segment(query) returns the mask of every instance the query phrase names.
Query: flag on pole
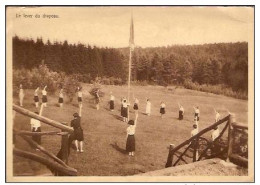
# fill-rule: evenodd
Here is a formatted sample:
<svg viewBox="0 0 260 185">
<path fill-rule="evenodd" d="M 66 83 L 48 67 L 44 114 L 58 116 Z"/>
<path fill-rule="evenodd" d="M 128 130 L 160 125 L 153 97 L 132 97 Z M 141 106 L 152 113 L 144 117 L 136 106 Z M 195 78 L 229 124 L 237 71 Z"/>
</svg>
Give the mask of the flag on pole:
<svg viewBox="0 0 260 185">
<path fill-rule="evenodd" d="M 130 32 L 129 46 L 133 51 L 134 49 L 134 27 L 133 20 L 133 16 L 131 17 Z"/>
</svg>

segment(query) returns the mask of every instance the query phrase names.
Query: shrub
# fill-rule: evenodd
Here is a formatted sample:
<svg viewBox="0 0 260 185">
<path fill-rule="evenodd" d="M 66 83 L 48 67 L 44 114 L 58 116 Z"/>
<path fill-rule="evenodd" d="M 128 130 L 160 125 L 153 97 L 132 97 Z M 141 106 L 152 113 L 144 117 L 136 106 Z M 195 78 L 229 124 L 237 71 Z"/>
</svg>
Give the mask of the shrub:
<svg viewBox="0 0 260 185">
<path fill-rule="evenodd" d="M 72 75 L 65 77 L 65 79 L 63 84 L 63 88 L 65 93 L 68 97 L 70 102 L 74 101 L 73 100 L 73 98 L 77 90 L 77 89 L 80 85 L 76 75 Z"/>
</svg>

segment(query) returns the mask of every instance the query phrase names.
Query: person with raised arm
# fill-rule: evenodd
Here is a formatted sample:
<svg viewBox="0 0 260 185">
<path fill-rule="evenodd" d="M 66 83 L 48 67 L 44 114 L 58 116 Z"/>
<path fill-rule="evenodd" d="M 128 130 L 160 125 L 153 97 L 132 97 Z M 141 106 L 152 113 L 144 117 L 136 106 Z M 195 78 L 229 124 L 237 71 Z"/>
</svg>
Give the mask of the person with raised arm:
<svg viewBox="0 0 260 185">
<path fill-rule="evenodd" d="M 214 107 L 215 117 L 215 122 L 218 122 L 220 120 L 220 116 L 219 111 L 217 111 Z"/>
<path fill-rule="evenodd" d="M 135 97 L 134 98 L 134 104 L 133 108 L 136 116 L 137 115 L 138 115 L 139 104 L 139 100 Z"/>
<path fill-rule="evenodd" d="M 179 109 L 179 120 L 183 120 L 184 114 L 184 110 L 183 106 L 178 103 Z"/>
<path fill-rule="evenodd" d="M 47 97 L 47 90 L 46 92 L 47 84 L 42 91 L 42 105 L 43 103 L 44 107 L 47 107 L 47 100 L 48 102 Z"/>
<path fill-rule="evenodd" d="M 78 97 L 78 104 L 80 108 L 82 105 L 82 88 L 80 87 L 78 87 L 78 93 L 77 91 Z"/>
<path fill-rule="evenodd" d="M 114 106 L 115 98 L 112 93 L 111 91 L 110 93 L 110 103 L 109 101 L 110 107 L 110 111 L 114 111 Z"/>
<path fill-rule="evenodd" d="M 62 108 L 63 106 L 63 88 L 61 88 L 59 93 L 59 97 L 58 102 L 60 107 Z"/>
<path fill-rule="evenodd" d="M 36 108 L 38 108 L 39 104 L 39 99 L 38 94 L 39 88 L 38 86 L 34 92 L 34 100 Z"/>
<path fill-rule="evenodd" d="M 130 120 L 128 121 L 129 127 L 128 125 L 126 132 L 127 132 L 126 139 L 127 137 L 126 146 L 126 150 L 129 154 L 129 156 L 134 156 L 135 154 L 135 134 L 137 123 L 138 113 L 135 118 L 135 120 Z"/>
<path fill-rule="evenodd" d="M 198 105 L 196 108 L 194 107 L 193 106 L 194 110 L 194 120 L 196 118 L 197 121 L 199 121 L 200 115 L 200 111 Z"/>
<path fill-rule="evenodd" d="M 163 118 L 163 116 L 165 113 L 166 112 L 165 109 L 166 106 L 164 102 L 162 101 L 160 105 L 160 110 L 161 118 Z"/>
<path fill-rule="evenodd" d="M 32 117 L 30 121 L 31 127 L 31 131 L 34 132 L 41 132 L 41 122 L 38 120 L 33 118 Z M 40 145 L 41 143 L 41 136 L 39 135 L 33 135 L 32 138 L 32 140 L 36 142 L 36 143 Z M 39 114 L 37 115 L 42 116 L 43 109 L 44 105 L 42 104 L 41 103 L 40 112 L 37 112 L 36 110 L 35 114 Z"/>
<path fill-rule="evenodd" d="M 23 105 L 24 93 L 23 86 L 24 85 L 20 84 L 19 89 L 19 101 L 21 108 Z"/>
<path fill-rule="evenodd" d="M 71 140 L 75 140 L 75 144 L 77 152 L 81 152 L 85 151 L 83 149 L 83 143 L 84 139 L 83 130 L 81 126 L 81 119 L 82 105 L 80 105 L 79 109 L 79 113 L 74 113 L 73 116 L 74 118 L 71 122 L 71 128 L 72 126 L 74 130 L 72 139 L 68 139 Z"/>
</svg>

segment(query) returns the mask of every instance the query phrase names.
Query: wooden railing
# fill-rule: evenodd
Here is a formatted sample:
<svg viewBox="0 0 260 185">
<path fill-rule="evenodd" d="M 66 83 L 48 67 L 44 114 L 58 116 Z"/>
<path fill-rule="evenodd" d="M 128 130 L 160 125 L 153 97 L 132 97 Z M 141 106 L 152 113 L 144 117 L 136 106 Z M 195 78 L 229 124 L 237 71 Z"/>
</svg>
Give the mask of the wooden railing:
<svg viewBox="0 0 260 185">
<path fill-rule="evenodd" d="M 249 126 L 241 124 L 236 123 L 234 115 L 230 114 L 217 122 L 206 128 L 202 130 L 197 134 L 175 147 L 174 145 L 170 144 L 169 151 L 167 161 L 165 167 L 175 166 L 181 161 L 187 164 L 187 158 L 192 158 L 192 162 L 199 161 L 203 159 L 207 159 L 217 157 L 224 157 L 227 161 L 231 161 L 240 165 L 247 166 L 248 161 L 247 156 L 247 149 L 248 151 L 247 144 L 247 136 L 244 137 L 238 141 L 234 134 L 238 132 L 247 135 L 247 130 Z M 209 141 L 201 136 L 210 131 L 221 124 L 225 124 L 225 125 L 217 138 L 213 141 Z M 243 148 L 242 154 L 233 150 L 239 146 Z M 226 131 L 228 131 L 228 139 L 226 143 L 223 136 Z M 189 150 L 193 153 L 189 157 L 187 153 Z M 174 156 L 177 156 L 175 161 L 173 164 Z M 180 150 L 182 149 L 184 150 L 181 153 Z M 186 156 L 186 158 L 183 157 Z"/>
<path fill-rule="evenodd" d="M 44 123 L 59 129 L 61 129 L 61 131 L 38 132 L 32 132 L 23 130 L 19 130 L 13 129 L 13 134 L 19 136 L 23 139 L 29 144 L 35 148 L 36 148 L 53 160 L 51 160 L 30 152 L 24 151 L 15 147 L 13 149 L 13 154 L 22 157 L 33 160 L 40 163 L 45 165 L 52 171 L 54 175 L 65 176 L 77 176 L 77 170 L 68 166 L 69 144 L 69 133 L 73 133 L 73 128 L 68 126 L 64 124 L 50 119 L 36 114 L 28 110 L 13 104 L 13 110 L 28 117 L 36 119 Z M 61 148 L 58 154 L 56 155 L 48 151 L 43 147 L 32 140 L 30 136 L 35 135 L 61 135 Z"/>
</svg>

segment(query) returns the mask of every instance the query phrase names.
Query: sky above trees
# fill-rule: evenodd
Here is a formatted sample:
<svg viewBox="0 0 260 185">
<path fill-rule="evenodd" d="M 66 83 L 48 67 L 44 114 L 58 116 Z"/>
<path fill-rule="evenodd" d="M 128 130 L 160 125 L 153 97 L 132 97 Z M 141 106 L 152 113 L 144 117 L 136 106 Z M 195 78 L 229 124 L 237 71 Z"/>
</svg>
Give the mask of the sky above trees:
<svg viewBox="0 0 260 185">
<path fill-rule="evenodd" d="M 253 18 L 254 12 L 253 8 L 247 7 L 150 7 L 101 7 L 42 7 L 34 8 L 30 7 L 24 8 L 17 8 L 11 7 L 7 9 L 7 32 L 13 36 L 16 35 L 23 38 L 34 38 L 41 37 L 45 43 L 48 38 L 51 42 L 67 40 L 70 43 L 78 43 L 94 45 L 101 47 L 127 47 L 129 43 L 130 22 L 131 12 L 133 12 L 134 26 L 135 44 L 142 47 L 161 46 L 165 46 L 179 44 L 201 44 L 208 43 L 231 42 L 244 41 L 248 42 L 253 35 L 253 26 L 254 22 Z M 60 18 L 43 18 L 43 14 L 50 15 L 56 15 Z M 23 14 L 32 15 L 32 18 L 25 18 Z M 35 18 L 35 14 L 41 15 L 41 18 Z M 22 17 L 15 18 L 18 13 Z"/>
</svg>

